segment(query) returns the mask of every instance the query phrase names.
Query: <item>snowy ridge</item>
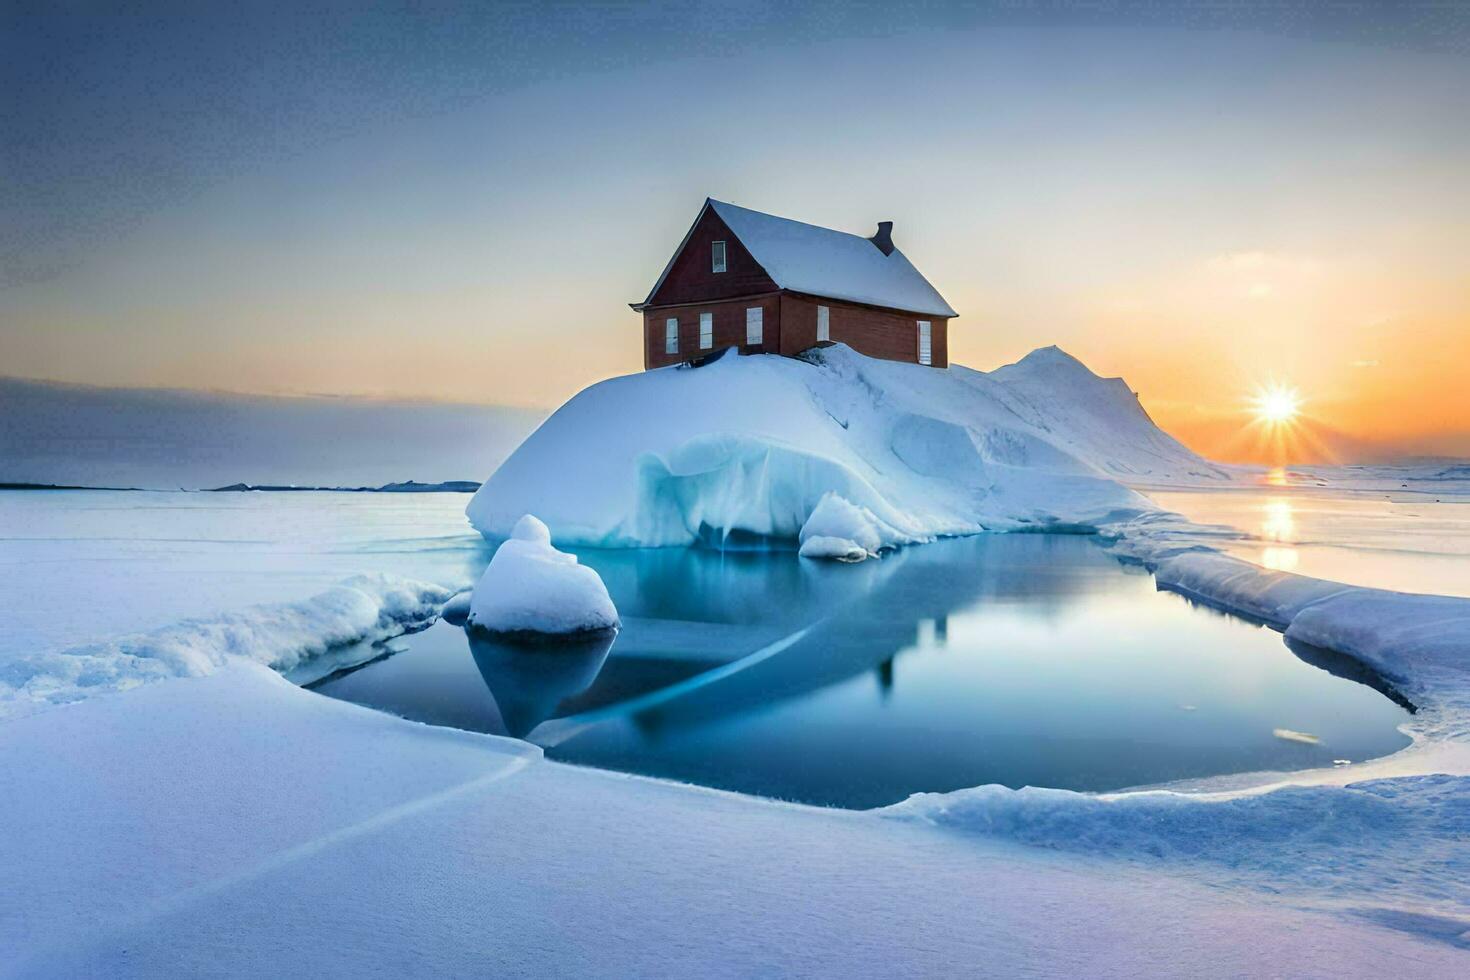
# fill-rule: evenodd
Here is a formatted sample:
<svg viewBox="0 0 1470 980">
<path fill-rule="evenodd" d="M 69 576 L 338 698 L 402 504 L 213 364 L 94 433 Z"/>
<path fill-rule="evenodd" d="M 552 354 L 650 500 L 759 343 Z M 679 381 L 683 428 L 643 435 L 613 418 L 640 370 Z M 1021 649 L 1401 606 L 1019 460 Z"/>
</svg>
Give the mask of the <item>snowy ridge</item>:
<svg viewBox="0 0 1470 980">
<path fill-rule="evenodd" d="M 1437 903 L 1462 913 L 1470 910 L 1470 777 L 1445 775 L 1359 781 L 1345 786 L 1287 786 L 1262 794 L 1192 796 L 1170 792 L 1138 792 L 1104 796 L 1030 787 L 1018 790 L 991 785 L 944 794 L 918 794 L 879 813 L 888 818 L 924 823 L 966 835 L 1000 839 L 1076 853 L 1092 853 L 1169 866 L 1198 861 L 1234 884 L 1267 885 L 1277 892 L 1288 881 L 1294 890 L 1330 897 Z"/>
<path fill-rule="evenodd" d="M 728 354 L 701 368 L 673 367 L 612 379 L 582 391 L 547 420 L 480 488 L 466 510 L 472 524 L 488 538 L 503 539 L 524 512 L 544 517 L 558 544 L 614 547 L 683 545 L 742 537 L 794 542 L 828 492 L 873 515 L 872 527 L 886 528 L 883 546 L 987 530 L 1088 530 L 1158 510 L 1118 479 L 1124 474 L 1155 483 L 1197 482 L 1202 471 L 1229 476 L 1155 429 L 1126 386 L 1101 379 L 1059 351 L 989 374 L 958 368 L 941 370 L 868 358 L 839 345 L 811 353 L 807 360 Z M 1068 403 L 1050 404 L 1038 391 L 1045 384 L 1068 393 Z"/>
<path fill-rule="evenodd" d="M 162 678 L 209 675 L 234 660 L 247 660 L 282 671 L 290 670 L 336 647 L 385 638 L 431 622 L 452 592 L 435 585 L 384 575 L 355 577 L 303 601 L 262 605 L 205 619 L 191 619 L 154 631 L 6 662 L 0 675 L 0 716 L 25 714 L 43 705 L 70 702 L 101 692 L 124 690 Z"/>
<path fill-rule="evenodd" d="M 1122 481 L 1177 483 L 1182 475 L 1194 484 L 1229 483 L 1235 479 L 1231 470 L 1198 456 L 1156 425 L 1139 403 L 1136 395 L 1122 378 L 1099 378 L 1081 362 L 1054 345 L 1034 351 L 1015 364 L 1003 366 L 986 375 L 1025 404 L 1025 414 L 1071 452 L 1094 460 L 1102 470 Z M 1107 447 L 1101 455 L 1095 455 L 1095 447 Z M 960 367 L 964 374 L 980 374 Z M 1190 461 L 1181 472 L 1180 461 Z"/>
</svg>

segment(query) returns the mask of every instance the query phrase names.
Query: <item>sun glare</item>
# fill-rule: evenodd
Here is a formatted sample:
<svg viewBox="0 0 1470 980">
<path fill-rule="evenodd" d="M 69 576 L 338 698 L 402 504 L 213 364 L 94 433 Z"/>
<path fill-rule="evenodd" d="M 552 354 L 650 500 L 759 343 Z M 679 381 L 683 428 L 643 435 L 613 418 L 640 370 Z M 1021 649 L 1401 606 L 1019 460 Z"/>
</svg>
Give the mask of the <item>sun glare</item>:
<svg viewBox="0 0 1470 980">
<path fill-rule="evenodd" d="M 1279 386 L 1265 390 L 1254 398 L 1255 409 L 1258 419 L 1264 422 L 1278 424 L 1291 422 L 1300 411 L 1300 399 L 1295 390 Z"/>
<path fill-rule="evenodd" d="M 1240 445 L 1249 445 L 1254 456 L 1262 462 L 1276 468 L 1261 477 L 1269 485 L 1286 485 L 1291 482 L 1284 467 L 1302 459 L 1332 460 L 1334 455 L 1315 430 L 1320 423 L 1307 413 L 1307 402 L 1295 388 L 1275 380 L 1259 384 L 1240 406 L 1245 422 L 1237 438 Z"/>
</svg>

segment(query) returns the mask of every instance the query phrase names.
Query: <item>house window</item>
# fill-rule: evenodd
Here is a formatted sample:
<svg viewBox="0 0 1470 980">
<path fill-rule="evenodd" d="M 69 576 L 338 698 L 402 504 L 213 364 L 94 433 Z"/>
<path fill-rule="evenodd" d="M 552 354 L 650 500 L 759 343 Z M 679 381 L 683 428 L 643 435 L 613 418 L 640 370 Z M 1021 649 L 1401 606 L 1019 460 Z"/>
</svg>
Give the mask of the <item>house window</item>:
<svg viewBox="0 0 1470 980">
<path fill-rule="evenodd" d="M 674 354 L 678 353 L 678 318 L 668 318 L 666 321 L 666 334 L 665 351 L 669 354 Z"/>
<path fill-rule="evenodd" d="M 699 317 L 699 349 L 707 350 L 712 348 L 713 340 L 712 312 L 700 312 Z"/>
<path fill-rule="evenodd" d="M 712 241 L 712 269 L 713 273 L 723 273 L 727 271 L 726 250 L 726 241 Z"/>
<path fill-rule="evenodd" d="M 830 312 L 828 306 L 817 306 L 817 321 L 816 338 L 817 342 L 830 342 Z"/>
<path fill-rule="evenodd" d="M 759 345 L 763 343 L 763 308 L 759 307 L 747 308 L 746 315 L 746 345 Z"/>
<path fill-rule="evenodd" d="M 922 365 L 932 365 L 931 329 L 931 321 L 917 321 L 918 331 L 918 363 Z"/>
</svg>

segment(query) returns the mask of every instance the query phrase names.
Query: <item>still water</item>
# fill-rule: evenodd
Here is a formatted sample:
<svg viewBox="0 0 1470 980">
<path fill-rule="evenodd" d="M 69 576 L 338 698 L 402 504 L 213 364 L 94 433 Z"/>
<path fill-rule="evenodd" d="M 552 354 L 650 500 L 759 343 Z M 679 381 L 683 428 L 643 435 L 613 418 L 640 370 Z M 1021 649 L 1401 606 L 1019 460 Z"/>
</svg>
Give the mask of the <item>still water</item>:
<svg viewBox="0 0 1470 980">
<path fill-rule="evenodd" d="M 948 790 L 990 783 L 1102 790 L 1234 772 L 1321 766 L 1385 755 L 1410 742 L 1397 728 L 1408 712 L 1343 663 L 1321 651 L 1288 649 L 1280 635 L 1156 591 L 1151 576 L 1119 563 L 1089 538 L 1057 535 L 983 535 L 917 547 L 853 567 L 799 560 L 790 553 L 741 554 L 679 549 L 578 552 L 604 578 L 625 621 L 615 640 L 562 649 L 508 647 L 445 623 L 394 641 L 371 663 L 313 685 L 319 692 L 427 722 L 529 739 L 554 759 L 814 804 L 864 808 L 895 802 L 914 792 Z"/>
</svg>

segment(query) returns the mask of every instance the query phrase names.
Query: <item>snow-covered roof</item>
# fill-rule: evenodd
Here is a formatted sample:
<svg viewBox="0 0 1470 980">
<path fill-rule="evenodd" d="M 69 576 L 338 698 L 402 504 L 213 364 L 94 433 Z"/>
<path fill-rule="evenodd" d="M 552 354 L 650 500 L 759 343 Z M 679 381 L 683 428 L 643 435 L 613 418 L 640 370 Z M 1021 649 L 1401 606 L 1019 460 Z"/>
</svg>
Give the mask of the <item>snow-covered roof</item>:
<svg viewBox="0 0 1470 980">
<path fill-rule="evenodd" d="M 949 318 L 959 315 L 896 247 L 887 256 L 867 238 L 764 213 L 708 198 L 704 207 L 712 208 L 778 286 L 799 293 Z M 662 276 L 650 294 L 650 299 L 664 281 Z"/>
</svg>

